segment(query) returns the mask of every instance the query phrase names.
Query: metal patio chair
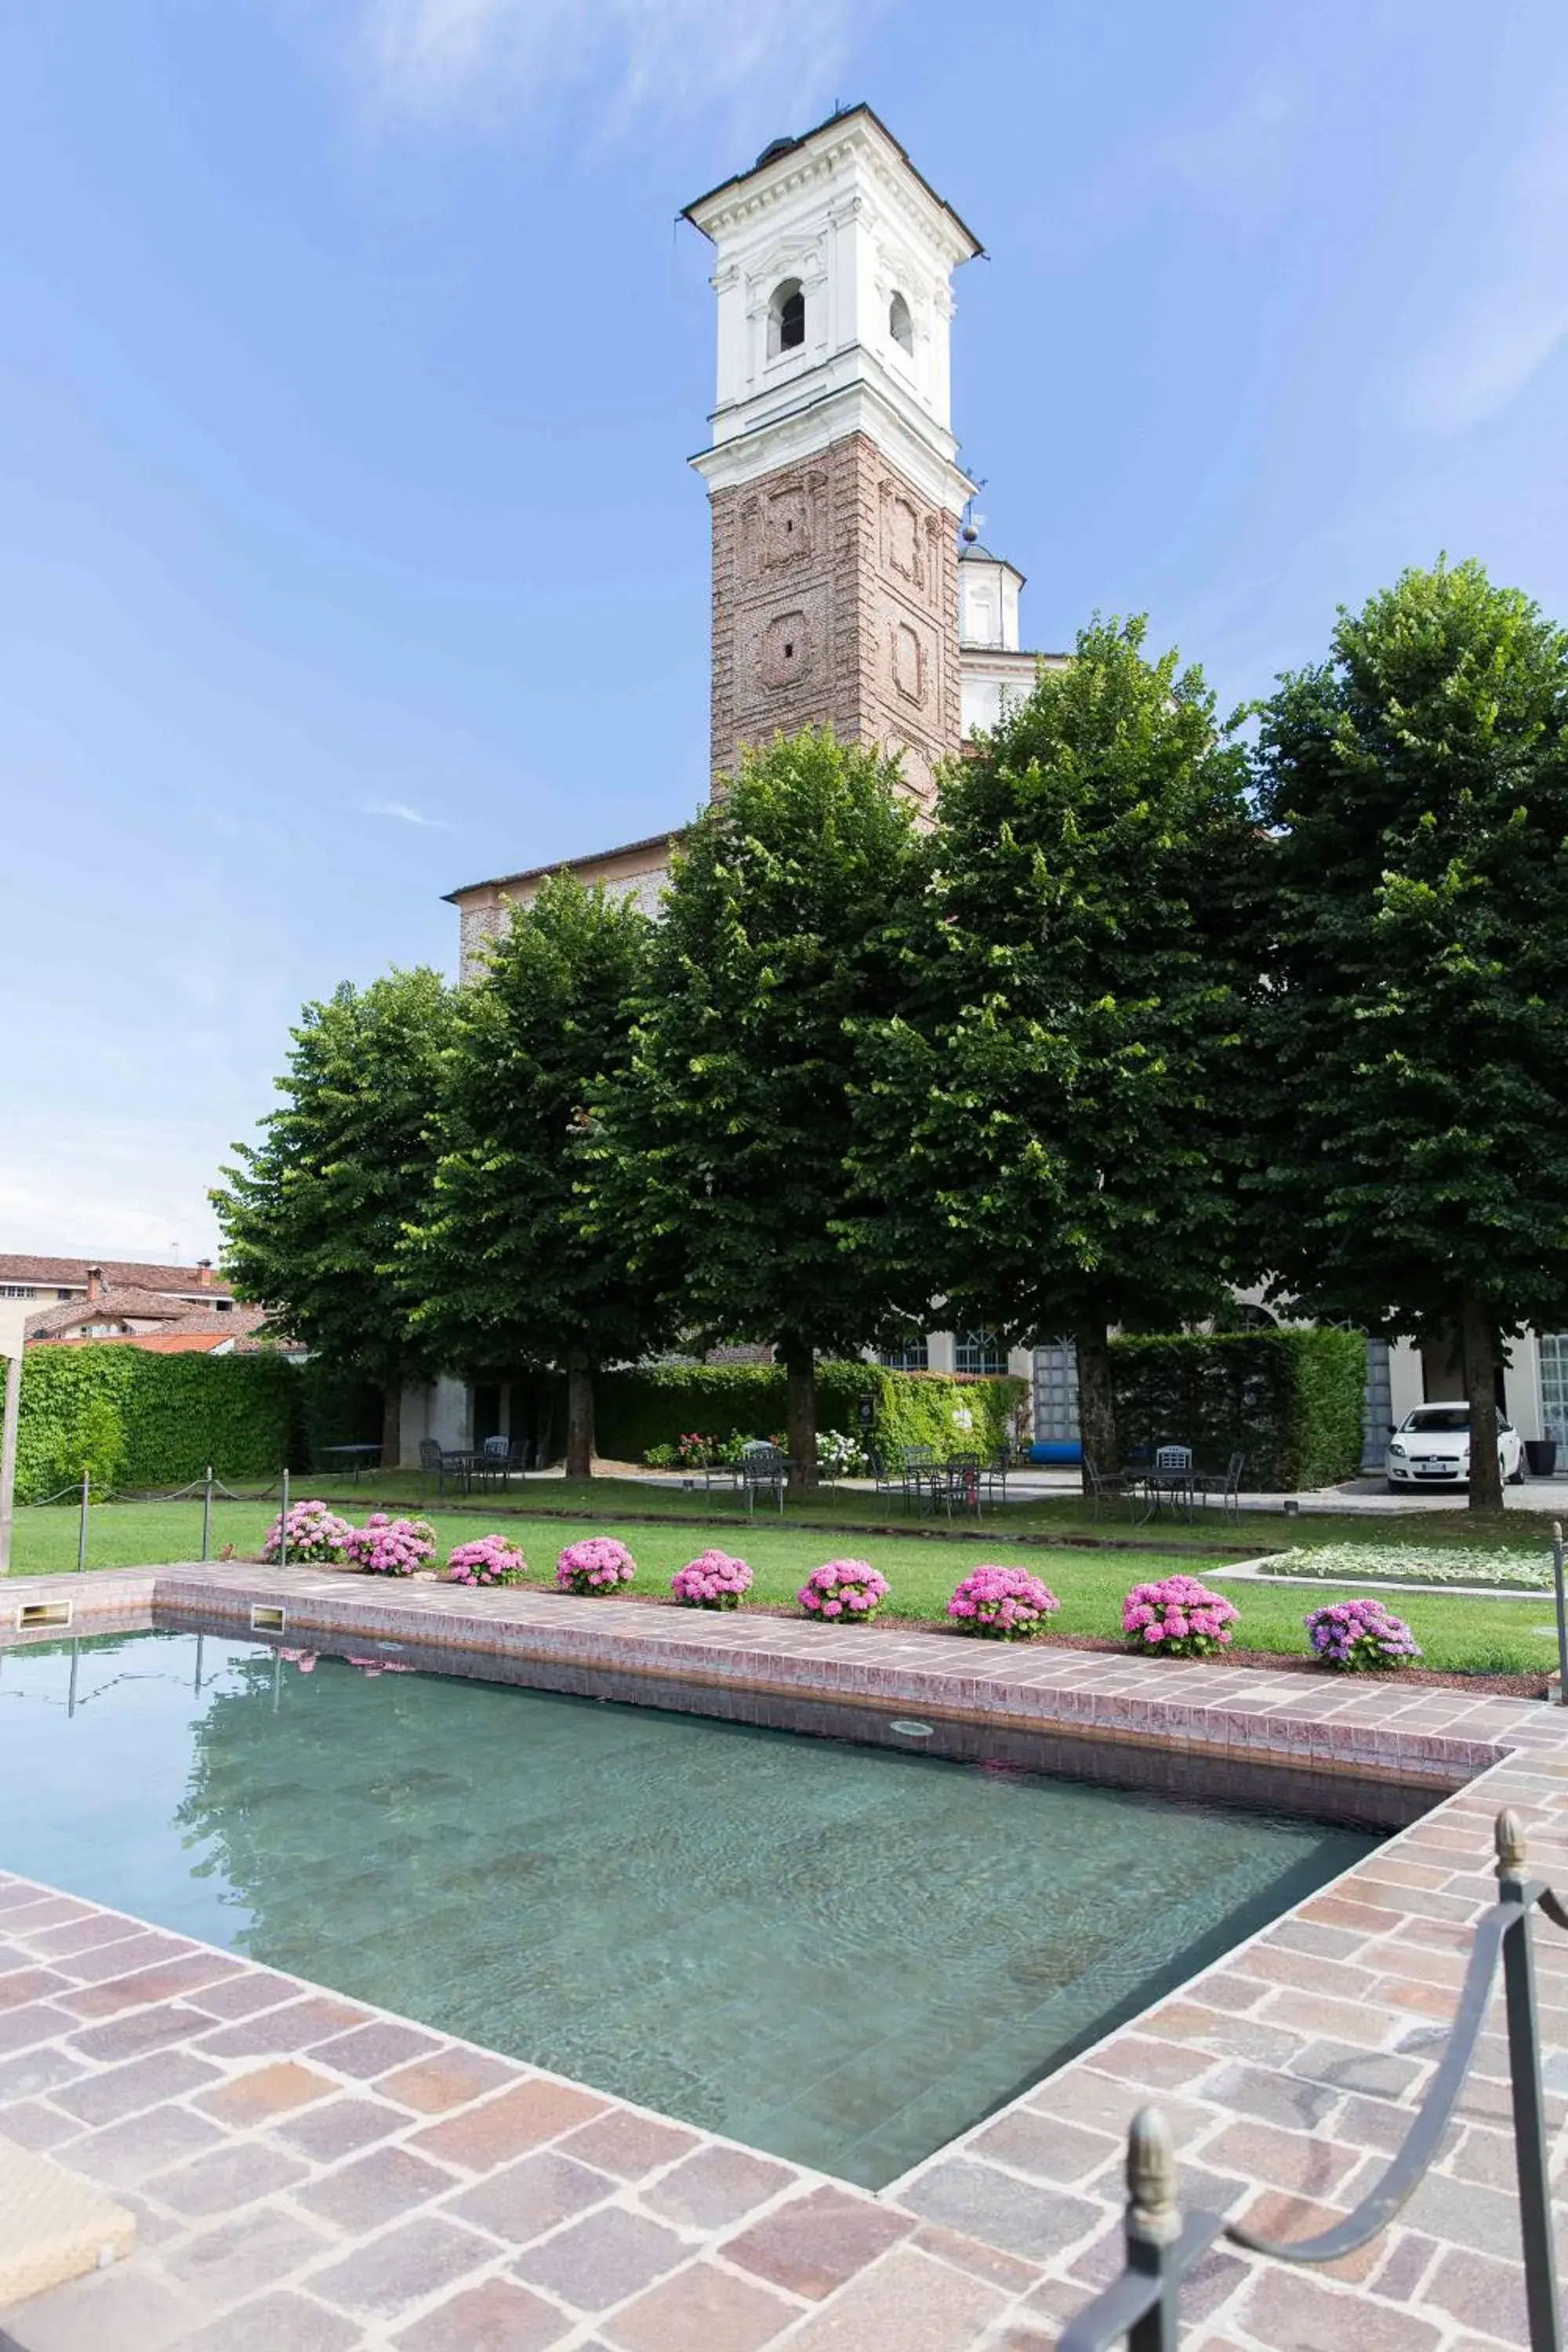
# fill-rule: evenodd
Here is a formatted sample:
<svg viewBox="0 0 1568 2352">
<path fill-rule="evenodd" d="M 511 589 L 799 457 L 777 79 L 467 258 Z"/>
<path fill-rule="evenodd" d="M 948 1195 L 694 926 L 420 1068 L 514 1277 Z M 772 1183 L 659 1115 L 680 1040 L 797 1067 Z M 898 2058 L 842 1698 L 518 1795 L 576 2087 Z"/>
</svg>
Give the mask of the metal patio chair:
<svg viewBox="0 0 1568 2352">
<path fill-rule="evenodd" d="M 1244 1451 L 1232 1451 L 1224 1475 L 1217 1476 L 1198 1477 L 1194 1482 L 1198 1499 L 1205 1504 L 1212 1500 L 1219 1505 L 1223 1517 L 1239 1517 L 1239 1493 L 1247 1459 Z"/>
<path fill-rule="evenodd" d="M 774 1495 L 781 1516 L 784 1510 L 784 1486 L 789 1466 L 788 1459 L 779 1449 L 763 1441 L 752 1441 L 742 1448 L 736 1474 L 745 1497 L 748 1517 L 753 1516 L 756 1496 L 760 1491 Z"/>
<path fill-rule="evenodd" d="M 1092 1503 L 1094 1522 L 1098 1524 L 1102 1509 L 1115 1506 L 1124 1499 L 1127 1483 L 1126 1474 L 1106 1473 L 1088 1452 L 1081 1454 L 1081 1466 L 1085 1487 Z"/>
</svg>

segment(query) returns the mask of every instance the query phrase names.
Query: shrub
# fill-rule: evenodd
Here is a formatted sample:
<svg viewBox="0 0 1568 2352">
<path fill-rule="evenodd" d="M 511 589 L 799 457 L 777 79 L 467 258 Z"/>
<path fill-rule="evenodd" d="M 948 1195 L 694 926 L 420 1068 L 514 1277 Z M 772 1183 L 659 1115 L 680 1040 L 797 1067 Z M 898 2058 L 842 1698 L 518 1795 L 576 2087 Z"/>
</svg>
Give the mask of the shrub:
<svg viewBox="0 0 1568 2352">
<path fill-rule="evenodd" d="M 456 1546 L 447 1560 L 447 1580 L 470 1586 L 510 1585 L 521 1581 L 526 1570 L 526 1559 L 521 1549 L 498 1532 Z"/>
<path fill-rule="evenodd" d="M 816 1442 L 819 1473 L 831 1478 L 855 1475 L 863 1467 L 863 1449 L 858 1439 L 844 1432 L 829 1430 L 819 1432 Z"/>
<path fill-rule="evenodd" d="M 559 1555 L 556 1572 L 557 1587 L 581 1596 L 602 1596 L 632 1580 L 637 1572 L 635 1560 L 626 1547 L 613 1538 L 586 1538 L 566 1546 Z"/>
<path fill-rule="evenodd" d="M 764 1365 L 654 1365 L 601 1374 L 595 1384 L 596 1429 L 600 1452 L 622 1460 L 647 1459 L 649 1447 L 673 1444 L 682 1432 L 721 1430 L 742 1440 L 772 1437 L 785 1418 L 785 1376 L 782 1367 Z M 895 1372 L 872 1362 L 829 1360 L 817 1366 L 819 1431 L 858 1434 L 861 1403 L 870 1401 L 877 1444 L 890 1447 L 926 1442 L 943 1456 L 954 1451 L 996 1452 L 1009 1438 L 1013 1411 L 1027 1391 L 1024 1381 L 1004 1377 Z"/>
<path fill-rule="evenodd" d="M 390 1576 L 410 1576 L 427 1566 L 435 1557 L 437 1543 L 434 1529 L 424 1519 L 391 1518 L 385 1512 L 373 1514 L 363 1528 L 350 1530 L 345 1549 L 348 1563 L 368 1573 Z"/>
<path fill-rule="evenodd" d="M 734 1610 L 752 1583 L 752 1571 L 745 1561 L 711 1548 L 677 1571 L 671 1581 L 671 1591 L 681 1605 L 718 1610 Z"/>
<path fill-rule="evenodd" d="M 672 1444 L 659 1444 L 646 1448 L 643 1456 L 644 1463 L 648 1467 L 663 1469 L 677 1467 L 679 1458 L 676 1446 Z"/>
<path fill-rule="evenodd" d="M 282 1551 L 282 1539 L 286 1531 L 288 1563 L 341 1565 L 357 1531 L 320 1499 L 307 1499 L 290 1507 L 286 1524 L 281 1515 L 273 1523 L 263 1543 L 261 1559 L 271 1564 L 279 1561 Z"/>
<path fill-rule="evenodd" d="M 1018 1568 L 983 1564 L 962 1580 L 947 1604 L 947 1616 L 956 1621 L 957 1631 L 998 1639 L 1024 1639 L 1042 1630 L 1047 1614 L 1060 1607 L 1057 1597 L 1037 1575 Z"/>
<path fill-rule="evenodd" d="M 1127 1594 L 1122 1612 L 1123 1632 L 1143 1649 L 1158 1648 L 1163 1654 L 1173 1656 L 1206 1656 L 1232 1643 L 1231 1625 L 1239 1620 L 1239 1611 L 1226 1597 L 1212 1592 L 1193 1577 L 1175 1575 L 1157 1582 L 1136 1586 Z"/>
<path fill-rule="evenodd" d="M 795 1597 L 805 1613 L 826 1622 L 868 1622 L 888 1597 L 891 1587 L 880 1572 L 864 1561 L 847 1559 L 831 1561 L 813 1571 Z"/>
<path fill-rule="evenodd" d="M 1112 1342 L 1111 1358 L 1120 1433 L 1124 1451 L 1172 1442 L 1191 1444 L 1202 1465 L 1219 1471 L 1234 1450 L 1247 1454 L 1248 1485 L 1289 1489 L 1315 1487 L 1354 1475 L 1362 1457 L 1366 1341 L 1357 1333 L 1311 1327 L 1251 1332 L 1121 1338 Z"/>
<path fill-rule="evenodd" d="M 1382 1601 L 1371 1597 L 1325 1604 L 1310 1612 L 1303 1622 L 1317 1662 L 1340 1671 L 1388 1671 L 1404 1665 L 1423 1655 L 1405 1622 L 1391 1613 Z"/>
<path fill-rule="evenodd" d="M 704 1468 L 716 1458 L 720 1442 L 716 1435 L 688 1431 L 677 1438 L 675 1449 L 678 1463 L 684 1468 Z"/>
</svg>

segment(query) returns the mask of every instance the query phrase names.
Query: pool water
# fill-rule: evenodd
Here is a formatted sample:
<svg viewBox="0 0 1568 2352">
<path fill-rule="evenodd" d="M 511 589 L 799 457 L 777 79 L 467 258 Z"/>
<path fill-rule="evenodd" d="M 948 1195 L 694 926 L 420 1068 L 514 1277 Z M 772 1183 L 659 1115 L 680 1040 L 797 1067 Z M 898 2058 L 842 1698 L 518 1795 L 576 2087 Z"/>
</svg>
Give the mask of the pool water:
<svg viewBox="0 0 1568 2352">
<path fill-rule="evenodd" d="M 301 1666 L 250 1643 L 152 1632 L 9 1651 L 0 1660 L 0 1864 L 849 2180 L 879 2187 L 1372 1849 L 1373 1838 L 1317 1822 L 1124 1793 L 1026 1773 L 429 1674 L 368 1674 L 336 1657 Z"/>
</svg>

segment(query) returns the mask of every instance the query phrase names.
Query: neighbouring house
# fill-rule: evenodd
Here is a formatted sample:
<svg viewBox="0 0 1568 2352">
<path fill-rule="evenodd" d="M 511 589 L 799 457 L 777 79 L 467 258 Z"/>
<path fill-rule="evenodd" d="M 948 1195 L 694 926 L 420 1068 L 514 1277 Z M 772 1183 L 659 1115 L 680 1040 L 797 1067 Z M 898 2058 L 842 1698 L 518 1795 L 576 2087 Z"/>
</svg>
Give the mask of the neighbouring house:
<svg viewBox="0 0 1568 2352">
<path fill-rule="evenodd" d="M 106 1290 L 131 1290 L 182 1300 L 189 1307 L 222 1310 L 235 1304 L 232 1287 L 205 1258 L 190 1266 L 0 1253 L 0 1297 L 33 1300 L 36 1309 L 100 1297 Z"/>
<path fill-rule="evenodd" d="M 227 1283 L 215 1276 L 210 1261 L 201 1261 L 195 1268 L 160 1267 L 121 1262 L 29 1258 L 0 1255 L 0 1296 L 54 1299 L 26 1317 L 26 1345 L 110 1342 L 132 1344 L 154 1352 L 251 1353 L 268 1344 L 300 1355 L 289 1341 L 259 1337 L 266 1324 L 266 1309 L 237 1301 Z"/>
</svg>

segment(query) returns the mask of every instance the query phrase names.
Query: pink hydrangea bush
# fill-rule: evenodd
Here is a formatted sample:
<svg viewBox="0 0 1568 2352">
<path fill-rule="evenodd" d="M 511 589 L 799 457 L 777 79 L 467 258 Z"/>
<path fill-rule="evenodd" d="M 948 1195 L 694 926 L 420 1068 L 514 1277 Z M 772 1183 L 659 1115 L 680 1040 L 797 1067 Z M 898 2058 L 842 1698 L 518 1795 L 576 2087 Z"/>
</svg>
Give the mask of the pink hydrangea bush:
<svg viewBox="0 0 1568 2352">
<path fill-rule="evenodd" d="M 509 1585 L 521 1581 L 526 1571 L 527 1561 L 521 1549 L 497 1532 L 454 1547 L 447 1562 L 447 1580 L 473 1587 Z"/>
<path fill-rule="evenodd" d="M 283 1555 L 283 1538 L 286 1532 L 288 1563 L 341 1565 L 355 1529 L 320 1499 L 305 1499 L 290 1507 L 286 1522 L 281 1515 L 274 1521 L 264 1540 L 261 1556 L 264 1562 L 277 1563 Z"/>
<path fill-rule="evenodd" d="M 1122 1631 L 1141 1648 L 1177 1658 L 1213 1655 L 1233 1643 L 1232 1624 L 1239 1621 L 1239 1610 L 1225 1596 L 1213 1592 L 1191 1576 L 1175 1575 L 1159 1581 L 1137 1586 L 1129 1592 L 1123 1604 Z"/>
<path fill-rule="evenodd" d="M 1374 1597 L 1325 1604 L 1310 1612 L 1303 1621 L 1316 1661 L 1342 1672 L 1394 1670 L 1423 1656 L 1406 1622 L 1393 1614 Z"/>
<path fill-rule="evenodd" d="M 351 1529 L 345 1549 L 347 1563 L 367 1573 L 390 1576 L 410 1576 L 426 1568 L 436 1556 L 437 1539 L 434 1528 L 423 1519 L 392 1518 L 385 1513 L 374 1513 L 362 1528 Z"/>
<path fill-rule="evenodd" d="M 1061 1604 L 1039 1577 L 1019 1568 L 988 1564 L 980 1566 L 960 1582 L 947 1605 L 947 1613 L 960 1632 L 997 1639 L 1025 1639 L 1043 1630 L 1047 1617 Z"/>
<path fill-rule="evenodd" d="M 671 1580 L 671 1591 L 676 1601 L 683 1605 L 716 1610 L 735 1610 L 753 1582 L 752 1572 L 745 1560 L 728 1555 L 720 1549 L 710 1549 L 678 1570 Z"/>
<path fill-rule="evenodd" d="M 586 1538 L 565 1547 L 559 1555 L 556 1571 L 557 1588 L 582 1596 L 603 1596 L 633 1580 L 637 1566 L 626 1546 L 612 1538 Z"/>
<path fill-rule="evenodd" d="M 809 1617 L 831 1622 L 868 1622 L 889 1594 L 890 1586 L 882 1574 L 867 1562 L 847 1559 L 831 1561 L 813 1571 L 796 1595 L 799 1605 Z"/>
</svg>

